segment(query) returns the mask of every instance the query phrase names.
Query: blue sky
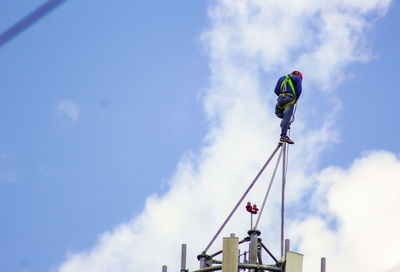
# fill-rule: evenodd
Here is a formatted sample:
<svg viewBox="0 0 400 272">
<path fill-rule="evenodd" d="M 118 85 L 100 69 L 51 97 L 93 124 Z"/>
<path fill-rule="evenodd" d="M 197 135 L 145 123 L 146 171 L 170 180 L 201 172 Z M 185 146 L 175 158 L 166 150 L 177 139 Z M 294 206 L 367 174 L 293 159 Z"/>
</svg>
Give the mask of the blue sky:
<svg viewBox="0 0 400 272">
<path fill-rule="evenodd" d="M 0 148 L 4 158 L 1 162 L 2 176 L 6 175 L 1 182 L 2 205 L 1 248 L 0 266 L 2 271 L 21 271 L 21 266 L 28 265 L 32 271 L 44 271 L 62 261 L 68 249 L 83 249 L 92 245 L 98 234 L 140 211 L 148 194 L 162 190 L 162 181 L 168 177 L 184 150 L 195 148 L 200 144 L 204 127 L 201 107 L 196 99 L 196 92 L 207 84 L 207 64 L 198 36 L 206 20 L 204 3 L 179 3 L 121 1 L 117 5 L 106 2 L 84 2 L 68 1 L 3 47 L 1 51 L 2 96 L 1 121 L 3 127 Z M 1 29 L 5 29 L 44 1 L 19 1 L 1 4 Z M 66 100 L 79 104 L 79 117 L 76 121 L 57 111 L 57 103 Z"/>
<path fill-rule="evenodd" d="M 67 1 L 41 20 L 0 48 L 1 97 L 0 114 L 2 129 L 0 136 L 0 217 L 0 271 L 84 271 L 77 260 L 75 270 L 67 266 L 74 255 L 83 252 L 95 253 L 99 241 L 108 241 L 129 221 L 133 230 L 141 224 L 139 219 L 151 213 L 151 204 L 158 207 L 174 203 L 173 193 L 177 185 L 190 186 L 184 180 L 200 180 L 215 170 L 207 163 L 214 149 L 226 148 L 228 156 L 248 158 L 252 164 L 263 163 L 265 153 L 256 153 L 257 149 L 271 150 L 278 124 L 267 107 L 273 105 L 275 99 L 271 95 L 276 79 L 281 75 L 291 71 L 295 62 L 304 75 L 304 103 L 299 105 L 293 136 L 295 141 L 293 158 L 299 158 L 295 151 L 317 153 L 304 161 L 313 165 L 308 168 L 298 161 L 294 163 L 293 177 L 304 178 L 301 170 L 333 180 L 329 175 L 332 165 L 346 170 L 368 150 L 383 150 L 399 155 L 400 145 L 396 139 L 399 129 L 397 122 L 397 87 L 399 37 L 398 32 L 400 6 L 395 2 L 391 3 L 385 15 L 379 16 L 380 6 L 356 15 L 365 20 L 361 31 L 355 35 L 362 57 L 346 59 L 341 55 L 333 56 L 343 62 L 323 64 L 336 69 L 316 71 L 308 62 L 298 58 L 295 51 L 311 54 L 313 50 L 307 42 L 298 40 L 299 47 L 280 45 L 280 37 L 267 41 L 289 55 L 286 61 L 275 60 L 253 67 L 254 55 L 236 53 L 236 46 L 241 50 L 241 40 L 221 52 L 218 43 L 224 33 L 218 27 L 237 23 L 235 15 L 213 14 L 219 5 L 226 8 L 230 1 L 221 4 L 204 1 L 126 1 L 116 3 L 107 1 Z M 244 82 L 236 82 L 257 90 L 248 94 L 249 98 L 259 97 L 262 102 L 249 100 L 258 111 L 258 102 L 271 114 L 254 121 L 255 128 L 261 124 L 260 135 L 266 135 L 265 140 L 254 139 L 254 146 L 237 146 L 242 140 L 220 135 L 236 135 L 246 139 L 259 132 L 250 127 L 248 132 L 230 124 L 241 121 L 240 111 L 231 111 L 225 102 L 237 96 L 243 101 L 247 101 L 239 91 L 230 91 L 231 86 L 225 80 L 231 78 L 230 55 L 236 63 L 240 60 L 253 74 L 243 74 Z M 0 2 L 0 31 L 4 31 L 44 1 L 43 0 Z M 305 40 L 307 34 L 323 35 L 305 24 L 305 29 L 290 29 Z M 214 160 L 229 169 L 236 164 L 225 157 Z M 254 165 L 236 175 L 251 178 Z M 319 88 L 318 76 L 326 78 L 325 84 L 334 88 Z M 206 239 L 212 235 L 215 228 L 212 223 L 209 229 L 204 230 Z M 366 8 L 372 1 L 361 5 L 354 1 L 343 1 Z M 233 197 L 225 201 L 230 208 L 237 198 Z M 309 193 L 319 187 L 305 189 L 300 186 L 293 186 Z M 223 209 L 216 217 L 221 219 L 227 213 Z M 83 255 L 91 264 L 97 259 Z M 317 138 L 315 150 L 310 139 Z M 205 245 L 208 241 L 204 240 L 197 243 Z M 212 194 L 208 200 L 215 203 Z M 321 129 L 327 122 L 329 128 Z M 257 77 L 257 85 L 251 77 Z"/>
</svg>

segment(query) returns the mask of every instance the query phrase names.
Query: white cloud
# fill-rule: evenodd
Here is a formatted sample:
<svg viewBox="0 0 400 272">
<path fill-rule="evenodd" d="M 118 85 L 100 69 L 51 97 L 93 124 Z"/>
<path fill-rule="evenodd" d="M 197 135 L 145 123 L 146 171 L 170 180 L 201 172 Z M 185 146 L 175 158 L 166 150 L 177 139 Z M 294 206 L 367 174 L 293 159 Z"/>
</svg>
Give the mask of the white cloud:
<svg viewBox="0 0 400 272">
<path fill-rule="evenodd" d="M 396 266 L 395 266 L 388 270 L 384 271 L 385 272 L 399 272 L 400 270 L 400 264 Z"/>
<path fill-rule="evenodd" d="M 80 112 L 79 107 L 75 102 L 68 100 L 64 100 L 66 99 L 62 100 L 57 103 L 57 109 L 59 114 L 67 117 L 73 121 L 77 121 L 78 120 L 80 116 Z"/>
<path fill-rule="evenodd" d="M 170 189 L 165 195 L 149 197 L 145 208 L 141 214 L 131 220 L 102 235 L 93 248 L 81 253 L 70 253 L 68 258 L 60 268 L 61 272 L 90 271 L 161 271 L 161 265 L 168 264 L 170 272 L 178 270 L 180 243 L 188 243 L 188 260 L 191 268 L 198 266 L 195 258 L 205 247 L 230 210 L 276 145 L 279 132 L 279 122 L 273 113 L 273 103 L 275 99 L 271 93 L 265 95 L 265 88 L 272 89 L 275 82 L 270 81 L 266 87 L 260 77 L 260 73 L 290 72 L 295 66 L 305 74 L 305 90 L 320 91 L 322 97 L 329 99 L 328 85 L 317 87 L 327 81 L 331 87 L 347 76 L 342 69 L 354 61 L 366 61 L 369 57 L 368 45 L 364 44 L 365 32 L 369 27 L 365 15 L 384 14 L 390 1 L 371 0 L 367 1 L 320 1 L 312 0 L 300 1 L 260 0 L 242 1 L 226 0 L 212 3 L 209 11 L 211 26 L 203 36 L 203 40 L 209 51 L 211 72 L 210 87 L 204 95 L 203 101 L 210 124 L 205 145 L 198 156 L 188 154 L 181 160 L 170 183 Z M 317 175 L 315 166 L 321 152 L 336 139 L 334 130 L 335 114 L 340 108 L 340 102 L 336 102 L 322 114 L 317 111 L 318 119 L 325 121 L 312 130 L 307 120 L 311 119 L 319 98 L 305 96 L 299 105 L 301 118 L 296 121 L 295 140 L 301 144 L 291 148 L 287 195 L 289 205 L 299 205 L 313 186 L 318 186 L 313 199 L 319 206 L 318 212 L 325 212 L 331 215 L 326 218 L 317 213 L 312 216 L 301 214 L 305 220 L 290 228 L 290 232 L 306 255 L 305 271 L 317 271 L 319 264 L 315 257 L 328 256 L 328 266 L 341 267 L 342 261 L 348 265 L 340 271 L 353 271 L 359 256 L 353 259 L 350 254 L 363 246 L 361 237 L 353 244 L 348 232 L 353 222 L 349 217 L 349 211 L 341 206 L 341 201 L 346 201 L 347 190 L 359 192 L 362 173 L 374 173 L 375 165 L 362 162 L 376 159 L 381 153 L 373 153 L 355 163 L 350 170 L 330 168 Z M 278 249 L 279 213 L 279 189 L 275 185 L 260 227 L 268 243 L 274 250 Z M 234 232 L 243 238 L 248 228 L 248 215 L 241 208 L 221 236 Z M 268 170 L 246 200 L 262 200 L 271 169 Z M 341 224 L 338 231 L 332 231 L 326 223 L 336 217 Z M 386 198 L 379 194 L 379 200 L 385 202 L 377 206 L 367 205 L 371 209 L 387 208 Z M 383 226 L 379 223 L 362 221 L 357 226 L 371 224 L 366 231 Z M 384 152 L 382 156 L 396 165 L 396 158 Z M 385 265 L 389 268 L 396 265 L 394 256 Z M 324 247 L 319 251 L 313 250 L 324 238 Z M 217 240 L 210 252 L 221 247 L 221 241 Z M 374 243 L 375 249 L 385 251 L 381 244 Z M 386 175 L 393 176 L 397 172 L 389 173 L 395 168 L 389 168 Z M 346 178 L 347 183 L 340 182 L 337 176 Z M 372 259 L 373 253 L 360 249 Z M 353 251 L 343 247 L 352 246 Z M 373 189 L 372 184 L 365 188 Z"/>
<path fill-rule="evenodd" d="M 332 167 L 325 169 L 318 177 L 318 186 L 314 196 L 313 204 L 319 206 L 319 214 L 307 218 L 301 222 L 294 222 L 292 231 L 301 242 L 300 248 L 306 255 L 309 268 L 316 263 L 322 254 L 327 256 L 330 271 L 385 271 L 399 264 L 400 240 L 400 219 L 398 215 L 400 208 L 400 192 L 399 188 L 400 174 L 400 160 L 396 155 L 385 151 L 376 151 L 367 154 L 356 160 L 349 169 L 343 169 Z M 333 229 L 328 223 L 326 216 L 333 218 L 337 221 L 337 226 Z M 392 271 L 400 271 L 398 268 Z"/>
</svg>

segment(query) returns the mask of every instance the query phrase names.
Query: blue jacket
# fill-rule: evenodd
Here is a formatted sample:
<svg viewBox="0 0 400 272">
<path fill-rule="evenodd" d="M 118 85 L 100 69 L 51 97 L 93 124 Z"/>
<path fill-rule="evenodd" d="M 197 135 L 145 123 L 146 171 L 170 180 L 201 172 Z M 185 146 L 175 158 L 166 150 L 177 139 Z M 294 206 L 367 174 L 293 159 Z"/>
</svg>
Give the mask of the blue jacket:
<svg viewBox="0 0 400 272">
<path fill-rule="evenodd" d="M 296 100 L 300 98 L 302 91 L 302 81 L 300 77 L 295 75 L 291 75 L 291 79 L 295 89 L 296 96 Z M 286 76 L 287 75 L 285 75 L 280 78 L 279 79 L 277 83 L 274 91 L 277 96 L 279 96 L 279 95 L 282 91 L 280 88 L 281 85 L 284 80 L 285 80 Z M 290 84 L 288 82 L 287 85 L 287 90 L 291 90 Z"/>
</svg>

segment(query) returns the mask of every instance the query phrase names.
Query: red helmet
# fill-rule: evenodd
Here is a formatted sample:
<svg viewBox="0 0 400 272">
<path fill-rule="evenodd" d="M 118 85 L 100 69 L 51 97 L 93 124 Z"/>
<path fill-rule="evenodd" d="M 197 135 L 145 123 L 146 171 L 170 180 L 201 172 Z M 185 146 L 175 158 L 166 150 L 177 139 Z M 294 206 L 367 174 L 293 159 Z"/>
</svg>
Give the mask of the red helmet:
<svg viewBox="0 0 400 272">
<path fill-rule="evenodd" d="M 303 76 L 301 72 L 299 71 L 294 71 L 290 74 L 298 76 L 303 80 Z"/>
</svg>

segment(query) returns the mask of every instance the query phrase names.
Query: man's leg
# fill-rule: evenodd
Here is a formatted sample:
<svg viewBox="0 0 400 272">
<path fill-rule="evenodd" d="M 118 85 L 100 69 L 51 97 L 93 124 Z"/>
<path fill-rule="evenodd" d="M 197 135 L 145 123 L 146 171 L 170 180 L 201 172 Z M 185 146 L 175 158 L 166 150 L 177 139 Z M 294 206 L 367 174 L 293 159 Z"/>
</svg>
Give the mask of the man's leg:
<svg viewBox="0 0 400 272">
<path fill-rule="evenodd" d="M 277 107 L 279 106 L 277 104 L 275 107 L 275 113 L 277 117 L 281 119 L 283 118 L 284 110 Z"/>
<path fill-rule="evenodd" d="M 294 144 L 294 140 L 293 142 L 287 135 L 287 132 L 293 112 L 294 108 L 294 106 L 293 104 L 286 107 L 285 106 L 282 122 L 280 142 L 285 142 L 289 144 Z"/>
<path fill-rule="evenodd" d="M 290 124 L 290 122 L 293 112 L 294 108 L 294 104 L 293 104 L 286 107 L 285 108 L 283 114 L 282 126 L 281 131 L 281 136 L 287 136 L 287 131 Z"/>
</svg>

